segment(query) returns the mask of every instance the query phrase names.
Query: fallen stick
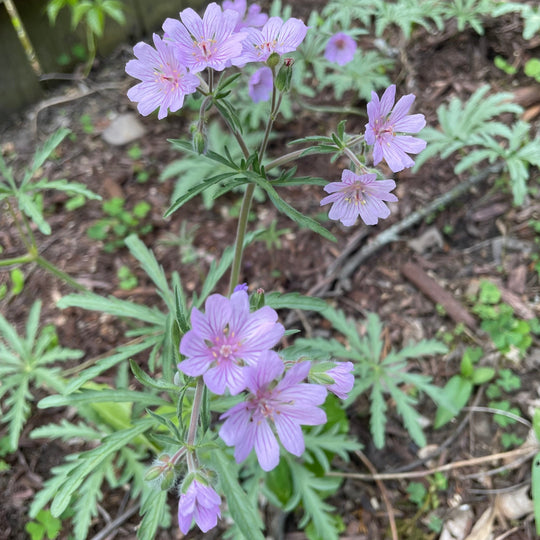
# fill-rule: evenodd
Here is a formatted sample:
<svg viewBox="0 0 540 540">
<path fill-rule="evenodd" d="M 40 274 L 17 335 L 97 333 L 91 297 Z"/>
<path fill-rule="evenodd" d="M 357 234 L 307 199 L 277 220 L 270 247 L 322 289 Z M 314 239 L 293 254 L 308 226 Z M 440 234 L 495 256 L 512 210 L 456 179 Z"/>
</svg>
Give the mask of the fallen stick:
<svg viewBox="0 0 540 540">
<path fill-rule="evenodd" d="M 436 280 L 431 277 L 417 264 L 412 262 L 407 262 L 401 269 L 402 274 L 423 293 L 436 304 L 440 304 L 445 310 L 448 315 L 457 323 L 463 323 L 472 330 L 477 331 L 477 323 L 475 319 L 454 297 L 451 293 L 438 284 Z"/>
</svg>

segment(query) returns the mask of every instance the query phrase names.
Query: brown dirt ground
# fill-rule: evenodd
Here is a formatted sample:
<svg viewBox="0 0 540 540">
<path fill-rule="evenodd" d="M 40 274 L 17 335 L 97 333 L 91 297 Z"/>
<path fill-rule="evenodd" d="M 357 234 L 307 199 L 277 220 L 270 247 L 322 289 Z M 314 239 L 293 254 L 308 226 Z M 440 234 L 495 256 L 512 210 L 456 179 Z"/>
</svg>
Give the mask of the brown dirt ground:
<svg viewBox="0 0 540 540">
<path fill-rule="evenodd" d="M 377 311 L 387 327 L 387 345 L 397 347 L 411 339 L 434 338 L 442 330 L 452 331 L 456 323 L 436 310 L 433 301 L 424 296 L 402 273 L 403 265 L 414 261 L 467 308 L 466 292 L 481 278 L 497 279 L 515 295 L 517 304 L 539 314 L 540 281 L 526 252 L 510 248 L 495 258 L 493 248 L 500 236 L 534 246 L 534 235 L 526 221 L 540 218 L 540 198 L 532 198 L 526 208 L 513 208 L 510 195 L 494 188 L 494 176 L 448 206 L 412 228 L 364 262 L 348 279 L 325 281 L 327 270 L 363 226 L 347 229 L 334 223 L 328 225 L 338 239 L 337 245 L 320 239 L 312 232 L 299 229 L 267 203 L 257 206 L 257 227 L 277 219 L 278 227 L 292 230 L 282 238 L 282 248 L 268 251 L 263 241 L 251 245 L 245 253 L 243 275 L 252 288 L 261 287 L 268 291 L 319 291 L 352 316 L 362 319 L 366 311 Z M 124 112 L 135 109 L 124 94 L 132 83 L 122 70 L 132 53 L 126 46 L 106 61 L 102 59 L 90 78 L 96 82 L 113 81 L 120 86 L 42 110 L 37 121 L 37 139 L 42 140 L 59 126 L 67 124 L 76 134 L 76 141 L 66 140 L 59 149 L 57 159 L 43 166 L 44 177 L 67 178 L 82 182 L 105 198 L 124 196 L 128 208 L 141 199 L 150 202 L 152 231 L 143 238 L 168 273 L 178 270 L 188 290 L 198 290 L 209 264 L 234 237 L 235 222 L 223 211 L 233 199 L 229 196 L 207 211 L 197 198 L 167 220 L 162 219 L 173 185 L 157 181 L 162 168 L 179 157 L 166 140 L 186 133 L 187 120 L 178 115 L 159 122 L 154 118 L 142 118 L 147 134 L 138 142 L 143 154 L 135 162 L 124 147 L 110 147 L 99 137 L 111 111 Z M 515 90 L 530 83 L 525 77 L 508 77 L 493 66 L 494 55 L 515 59 L 518 68 L 540 52 L 540 45 L 523 42 L 518 18 L 504 17 L 491 24 L 482 38 L 470 31 L 431 35 L 418 29 L 394 73 L 399 95 L 410 92 L 417 94 L 416 110 L 425 113 L 428 125 L 437 126 L 436 108 L 454 95 L 464 99 L 485 82 L 499 90 Z M 53 235 L 41 239 L 45 257 L 101 295 L 112 295 L 149 305 L 159 303 L 150 283 L 125 248 L 105 254 L 101 244 L 86 237 L 86 228 L 102 216 L 99 202 L 90 202 L 75 212 L 63 211 L 64 197 L 53 193 L 45 200 Z M 33 299 L 43 299 L 43 323 L 55 323 L 62 346 L 84 349 L 86 359 L 105 353 L 123 340 L 124 325 L 110 317 L 77 309 L 60 310 L 55 307 L 56 300 L 71 289 L 36 267 L 23 267 L 27 284 L 21 294 L 0 301 L 0 310 L 21 330 Z M 26 513 L 32 498 L 50 471 L 72 449 L 60 442 L 34 441 L 27 436 L 33 428 L 61 418 L 63 411 L 34 409 L 22 434 L 20 450 L 5 458 L 11 470 L 0 473 L 0 538 L 25 539 Z M 407 171 L 397 175 L 399 204 L 393 206 L 391 217 L 377 227 L 367 229 L 356 250 L 387 228 L 466 178 L 453 175 L 453 160 L 443 162 L 433 159 L 416 174 Z M 388 538 L 388 520 L 379 485 L 350 479 L 332 499 L 345 520 L 347 538 Z M 352 434 L 365 444 L 365 454 L 379 472 L 417 468 L 418 450 L 409 439 L 397 416 L 390 416 L 385 450 L 377 452 L 370 442 L 366 401 L 360 400 L 350 411 Z M 457 497 L 473 509 L 475 522 L 494 500 L 493 490 L 529 481 L 529 461 L 505 476 L 477 480 L 464 478 L 460 469 L 448 473 L 448 490 L 441 495 L 440 517 L 446 519 Z M 435 444 L 450 441 L 435 465 L 502 451 L 499 432 L 478 413 L 457 437 L 451 438 L 459 422 L 436 432 L 427 427 L 428 442 Z M 1 149 L 16 167 L 28 160 L 34 150 L 36 133 L 27 114 L 0 128 Z M 274 143 L 277 154 L 285 140 L 306 134 L 328 133 L 341 117 L 320 113 L 300 113 L 293 127 L 277 122 L 283 136 Z M 526 404 L 537 397 L 537 379 L 540 362 L 537 342 L 528 358 L 511 368 L 522 376 L 522 390 L 509 398 L 528 417 Z M 408 501 L 405 480 L 392 480 L 384 484 L 399 524 L 414 524 L 416 508 Z M 164 243 L 169 232 L 178 232 L 184 221 L 193 229 L 198 258 L 194 265 L 181 264 L 178 248 Z M 428 375 L 440 386 L 459 369 L 459 350 L 443 364 L 438 360 L 415 362 L 411 368 Z M 336 179 L 346 163 L 330 164 L 324 155 L 300 161 L 299 174 Z M 319 211 L 320 188 L 301 187 L 288 190 L 287 200 L 297 209 L 312 215 Z M 535 538 L 532 519 L 495 524 L 494 536 L 518 539 Z M 0 216 L 0 241 L 6 258 L 24 253 L 5 211 Z M 97 534 L 122 505 L 122 491 L 106 493 L 102 503 L 105 512 L 95 519 L 91 534 Z M 416 254 L 408 242 L 421 236 L 432 227 L 443 235 L 443 244 Z M 116 270 L 126 263 L 137 275 L 140 285 L 127 293 L 119 288 Z M 117 538 L 134 538 L 137 515 L 117 530 Z M 301 321 L 289 319 L 306 333 L 321 323 L 315 315 Z M 432 538 L 420 523 L 403 534 L 403 538 Z M 338 464 L 350 472 L 367 472 L 362 461 L 354 456 L 350 464 Z M 96 129 L 85 134 L 78 119 L 87 113 Z M 294 519 L 287 520 L 286 538 L 304 538 L 295 531 Z M 463 341 L 490 346 L 483 336 L 473 332 Z M 140 167 L 150 172 L 150 180 L 142 185 L 134 177 Z M 347 131 L 363 130 L 363 118 L 350 118 Z M 312 4 L 299 2 L 295 14 L 304 17 Z M 434 405 L 423 401 L 421 413 L 431 419 Z M 162 538 L 180 538 L 174 526 Z M 507 365 L 501 357 L 491 356 L 496 366 Z M 61 96 L 69 89 L 64 86 L 51 92 Z M 483 464 L 471 471 L 487 470 L 492 464 Z M 325 103 L 329 96 L 322 95 L 314 103 Z M 540 99 L 526 105 L 530 112 Z M 2 272 L 0 283 L 7 281 L 7 272 Z M 480 396 L 479 406 L 488 401 Z"/>
</svg>

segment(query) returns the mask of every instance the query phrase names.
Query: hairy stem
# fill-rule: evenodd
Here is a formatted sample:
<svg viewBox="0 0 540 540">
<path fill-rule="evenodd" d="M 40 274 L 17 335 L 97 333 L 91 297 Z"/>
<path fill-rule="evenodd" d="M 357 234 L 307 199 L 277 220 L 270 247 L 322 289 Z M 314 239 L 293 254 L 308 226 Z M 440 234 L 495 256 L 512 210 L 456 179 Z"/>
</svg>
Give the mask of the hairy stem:
<svg viewBox="0 0 540 540">
<path fill-rule="evenodd" d="M 188 449 L 186 457 L 189 472 L 196 470 L 195 453 L 193 450 L 197 430 L 204 391 L 205 384 L 201 376 L 197 380 L 193 402 L 186 444 Z"/>
</svg>

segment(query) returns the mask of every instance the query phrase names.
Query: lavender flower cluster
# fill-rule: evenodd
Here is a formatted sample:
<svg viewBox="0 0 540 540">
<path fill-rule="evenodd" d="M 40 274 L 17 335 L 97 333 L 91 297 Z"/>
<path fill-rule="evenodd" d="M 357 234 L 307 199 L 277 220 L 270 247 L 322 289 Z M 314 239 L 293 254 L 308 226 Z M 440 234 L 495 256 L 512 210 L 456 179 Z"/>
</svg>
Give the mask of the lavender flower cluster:
<svg viewBox="0 0 540 540">
<path fill-rule="evenodd" d="M 300 457 L 305 448 L 301 425 L 318 425 L 326 423 L 326 414 L 319 406 L 323 404 L 328 390 L 344 400 L 354 383 L 352 362 L 337 362 L 326 372 L 327 384 L 318 384 L 309 381 L 311 362 L 307 361 L 288 366 L 273 349 L 284 335 L 284 328 L 277 320 L 277 313 L 267 305 L 250 313 L 249 296 L 241 284 L 229 298 L 216 294 L 209 296 L 205 304 L 205 314 L 194 307 L 191 316 L 191 329 L 182 337 L 179 350 L 186 359 L 178 364 L 178 369 L 190 377 L 202 377 L 209 390 L 219 395 L 229 392 L 232 396 L 244 392 L 242 401 L 220 416 L 225 421 L 218 434 L 227 445 L 235 447 L 235 460 L 240 463 L 254 450 L 261 468 L 267 472 L 273 469 L 279 464 L 280 450 L 277 438 L 288 452 Z M 190 528 L 192 516 L 203 532 L 215 526 L 219 510 L 218 495 L 212 488 L 200 482 L 193 482 L 179 500 L 179 524 L 184 534 Z"/>
<path fill-rule="evenodd" d="M 164 38 L 153 35 L 155 49 L 145 43 L 139 43 L 133 48 L 137 59 L 127 62 L 126 73 L 142 81 L 128 91 L 128 97 L 138 104 L 138 111 L 145 116 L 158 109 L 158 118 L 163 119 L 168 113 L 177 111 L 183 106 L 185 96 L 209 88 L 200 74 L 205 69 L 220 71 L 232 66 L 243 67 L 249 63 L 266 62 L 273 54 L 282 55 L 296 50 L 304 39 L 308 28 L 301 20 L 294 18 L 284 21 L 279 17 L 268 17 L 257 4 L 247 6 L 246 0 L 225 0 L 222 7 L 214 2 L 208 5 L 202 19 L 191 7 L 181 11 L 179 20 L 169 18 L 163 23 Z M 416 97 L 411 94 L 403 96 L 394 107 L 396 85 L 391 85 L 380 99 L 374 91 L 367 107 L 369 121 L 366 125 L 365 142 L 373 148 L 373 164 L 377 165 L 384 159 L 394 173 L 415 165 L 408 153 L 417 154 L 425 148 L 425 141 L 403 133 L 417 133 L 426 125 L 422 114 L 407 115 Z M 324 188 L 329 195 L 321 200 L 320 205 L 333 204 L 328 216 L 347 226 L 353 225 L 359 216 L 369 226 L 389 216 L 390 211 L 385 202 L 396 202 L 398 197 L 390 193 L 396 186 L 392 179 L 379 180 L 358 161 L 359 174 L 347 169 L 343 171 L 341 181 L 331 183 Z M 345 33 L 339 32 L 328 39 L 324 58 L 341 66 L 353 60 L 356 49 L 356 42 Z M 247 91 L 254 102 L 270 100 L 274 83 L 274 72 L 267 66 L 262 66 L 250 77 Z"/>
<path fill-rule="evenodd" d="M 261 468 L 269 472 L 279 464 L 280 446 L 297 457 L 306 449 L 301 426 L 324 425 L 327 416 L 321 407 L 329 391 L 344 400 L 354 384 L 351 362 L 314 366 L 308 361 L 287 365 L 274 349 L 284 334 L 284 327 L 278 321 L 277 313 L 267 305 L 251 313 L 247 287 L 241 284 L 229 297 L 213 294 L 207 298 L 204 313 L 194 307 L 191 314 L 191 328 L 182 338 L 179 349 L 183 357 L 177 368 L 186 375 L 197 378 L 214 394 L 242 397 L 238 403 L 219 417 L 224 421 L 218 434 L 226 445 L 233 447 L 236 461 L 241 463 L 254 451 Z M 134 48 L 135 58 L 127 63 L 125 72 L 141 81 L 128 91 L 128 98 L 135 102 L 141 115 L 147 115 L 158 109 L 159 120 L 183 107 L 185 97 L 198 91 L 207 96 L 212 94 L 212 73 L 231 67 L 242 68 L 249 63 L 265 63 L 249 78 L 248 93 L 254 102 L 269 100 L 276 90 L 276 57 L 295 51 L 305 38 L 308 27 L 297 18 L 268 17 L 256 3 L 248 7 L 246 0 L 224 0 L 222 7 L 213 1 L 201 17 L 191 8 L 184 9 L 177 20 L 169 18 L 163 23 L 164 36 L 153 35 L 154 47 L 140 42 Z M 364 142 L 373 147 L 373 166 L 384 160 L 394 173 L 415 164 L 409 155 L 419 153 L 427 143 L 404 133 L 417 133 L 426 125 L 422 114 L 408 114 L 415 98 L 412 94 L 404 96 L 394 105 L 396 88 L 392 84 L 380 98 L 374 91 L 367 107 L 369 121 L 365 128 Z M 324 189 L 329 195 L 321 200 L 320 205 L 332 204 L 328 217 L 351 227 L 359 217 L 370 226 L 391 213 L 385 202 L 398 201 L 391 191 L 397 186 L 392 179 L 377 180 L 377 175 L 346 148 L 357 172 L 345 168 L 340 182 L 329 183 Z M 181 489 L 178 512 L 179 525 L 183 533 L 188 533 L 194 519 L 204 533 L 214 527 L 220 514 L 220 497 L 211 485 L 210 475 L 197 464 L 193 449 L 187 444 L 172 459 L 154 467 L 158 472 L 164 470 L 182 456 L 186 457 L 188 473 Z M 341 32 L 329 38 L 324 55 L 329 62 L 344 65 L 353 60 L 357 43 L 349 36 Z M 283 65 L 289 66 L 293 63 L 286 58 Z M 200 73 L 208 69 L 206 80 Z"/>
</svg>

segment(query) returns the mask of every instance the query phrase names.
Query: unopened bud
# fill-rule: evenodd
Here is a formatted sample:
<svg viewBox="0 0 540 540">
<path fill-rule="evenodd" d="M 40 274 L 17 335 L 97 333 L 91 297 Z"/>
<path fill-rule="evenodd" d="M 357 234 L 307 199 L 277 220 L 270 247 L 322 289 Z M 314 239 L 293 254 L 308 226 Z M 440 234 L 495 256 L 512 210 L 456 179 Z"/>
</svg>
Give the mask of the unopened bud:
<svg viewBox="0 0 540 540">
<path fill-rule="evenodd" d="M 291 58 L 286 58 L 278 73 L 276 77 L 275 84 L 277 90 L 281 92 L 288 92 L 290 88 L 292 76 L 292 67 L 295 61 Z"/>
<path fill-rule="evenodd" d="M 192 142 L 192 146 L 194 151 L 200 155 L 206 153 L 206 138 L 203 132 L 200 128 L 193 131 Z"/>
<path fill-rule="evenodd" d="M 152 481 L 156 479 L 161 475 L 163 471 L 162 466 L 158 465 L 152 467 L 146 472 L 145 477 L 144 476 L 145 481 Z"/>
<path fill-rule="evenodd" d="M 262 308 L 265 304 L 265 296 L 264 289 L 260 288 L 258 288 L 252 295 L 250 298 L 250 306 L 253 310 L 257 310 Z"/>
<path fill-rule="evenodd" d="M 273 52 L 266 61 L 267 66 L 273 68 L 277 66 L 280 60 L 280 55 L 274 52 Z"/>
<path fill-rule="evenodd" d="M 176 473 L 175 475 L 174 467 L 168 467 L 165 471 L 162 477 L 160 486 L 161 490 L 166 491 L 170 489 L 174 483 L 176 479 Z"/>
</svg>

